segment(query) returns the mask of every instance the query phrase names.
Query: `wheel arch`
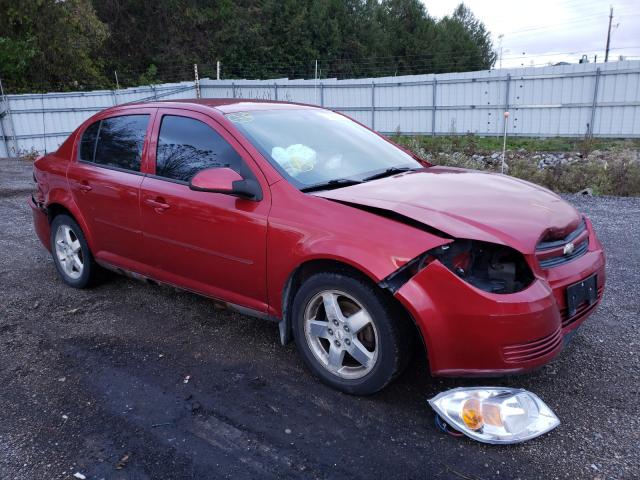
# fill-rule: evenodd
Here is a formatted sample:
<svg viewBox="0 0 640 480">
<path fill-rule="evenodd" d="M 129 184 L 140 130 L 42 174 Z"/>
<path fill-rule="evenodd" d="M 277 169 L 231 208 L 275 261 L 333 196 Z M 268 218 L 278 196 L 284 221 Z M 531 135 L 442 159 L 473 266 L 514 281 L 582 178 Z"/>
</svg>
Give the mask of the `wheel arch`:
<svg viewBox="0 0 640 480">
<path fill-rule="evenodd" d="M 339 260 L 327 258 L 317 258 L 303 262 L 291 272 L 282 291 L 282 318 L 279 325 L 281 343 L 285 345 L 292 340 L 292 322 L 291 313 L 293 301 L 295 294 L 305 280 L 317 273 L 329 272 L 346 274 L 354 276 L 368 282 L 389 302 L 400 312 L 403 317 L 400 321 L 406 321 L 411 327 L 411 338 L 417 338 L 424 354 L 427 355 L 426 342 L 420 329 L 410 312 L 391 292 L 381 287 L 375 279 L 360 269 L 348 263 Z"/>
<path fill-rule="evenodd" d="M 55 217 L 64 214 L 70 216 L 79 225 L 92 253 L 94 252 L 92 236 L 85 221 L 78 210 L 70 206 L 65 202 L 54 200 L 48 203 L 46 209 L 48 219 L 50 226 Z"/>
<path fill-rule="evenodd" d="M 50 203 L 47 208 L 47 215 L 49 223 L 51 224 L 56 216 L 58 216 L 62 214 L 66 214 L 72 218 L 77 222 L 76 218 L 72 211 L 60 203 Z"/>
</svg>

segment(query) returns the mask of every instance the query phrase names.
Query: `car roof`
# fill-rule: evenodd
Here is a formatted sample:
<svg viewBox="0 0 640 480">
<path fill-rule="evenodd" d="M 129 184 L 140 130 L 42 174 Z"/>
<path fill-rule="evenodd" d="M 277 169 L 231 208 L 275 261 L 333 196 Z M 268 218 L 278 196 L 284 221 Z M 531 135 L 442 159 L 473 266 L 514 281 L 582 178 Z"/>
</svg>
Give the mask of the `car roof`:
<svg viewBox="0 0 640 480">
<path fill-rule="evenodd" d="M 207 98 L 205 99 L 177 99 L 158 101 L 134 102 L 120 105 L 120 107 L 124 106 L 133 107 L 165 107 L 169 106 L 182 107 L 193 105 L 213 108 L 225 114 L 244 111 L 284 109 L 317 108 L 321 108 L 316 106 L 297 103 L 266 100 L 255 100 L 224 98 Z"/>
</svg>

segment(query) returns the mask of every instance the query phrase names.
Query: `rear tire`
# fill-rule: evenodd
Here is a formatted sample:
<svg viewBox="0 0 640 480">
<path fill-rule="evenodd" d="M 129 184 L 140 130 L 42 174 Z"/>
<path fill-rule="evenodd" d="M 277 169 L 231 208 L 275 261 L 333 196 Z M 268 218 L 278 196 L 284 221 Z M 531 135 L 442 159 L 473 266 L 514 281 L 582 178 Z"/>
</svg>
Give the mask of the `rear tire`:
<svg viewBox="0 0 640 480">
<path fill-rule="evenodd" d="M 58 273 L 64 282 L 71 287 L 82 289 L 86 288 L 94 283 L 97 277 L 99 268 L 90 251 L 84 235 L 80 227 L 73 218 L 65 214 L 61 214 L 54 217 L 50 230 L 50 238 L 51 254 Z"/>
<path fill-rule="evenodd" d="M 406 315 L 374 285 L 366 279 L 343 273 L 327 273 L 315 274 L 305 281 L 296 293 L 292 308 L 292 324 L 294 337 L 298 350 L 309 369 L 325 383 L 346 393 L 360 395 L 370 395 L 382 389 L 403 370 L 411 353 L 413 343 L 409 334 Z"/>
</svg>

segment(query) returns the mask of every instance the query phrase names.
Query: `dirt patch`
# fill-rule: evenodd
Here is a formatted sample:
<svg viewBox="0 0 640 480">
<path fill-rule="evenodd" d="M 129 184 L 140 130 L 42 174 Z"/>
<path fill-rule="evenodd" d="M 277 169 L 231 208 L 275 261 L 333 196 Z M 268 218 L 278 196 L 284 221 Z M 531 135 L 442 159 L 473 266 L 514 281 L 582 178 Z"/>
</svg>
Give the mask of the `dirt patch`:
<svg viewBox="0 0 640 480">
<path fill-rule="evenodd" d="M 556 361 L 537 372 L 517 377 L 467 380 L 431 378 L 423 357 L 417 356 L 403 375 L 380 394 L 364 398 L 348 396 L 323 386 L 305 369 L 293 346 L 281 347 L 275 324 L 215 309 L 211 302 L 195 295 L 154 287 L 115 275 L 94 289 L 81 291 L 68 288 L 58 279 L 51 259 L 34 234 L 26 198 L 18 194 L 0 199 L 0 478 L 69 479 L 78 471 L 90 479 L 222 478 L 375 478 L 574 479 L 631 479 L 640 477 L 637 459 L 640 344 L 637 319 L 640 314 L 640 198 L 568 197 L 571 202 L 591 217 L 607 252 L 608 285 L 602 304 Z M 563 421 L 558 429 L 526 444 L 505 447 L 485 445 L 440 434 L 425 400 L 445 389 L 481 384 L 529 388 L 547 402 Z M 0 188 L 8 188 L 5 164 L 0 163 Z M 27 164 L 17 173 L 26 183 L 31 175 Z"/>
</svg>

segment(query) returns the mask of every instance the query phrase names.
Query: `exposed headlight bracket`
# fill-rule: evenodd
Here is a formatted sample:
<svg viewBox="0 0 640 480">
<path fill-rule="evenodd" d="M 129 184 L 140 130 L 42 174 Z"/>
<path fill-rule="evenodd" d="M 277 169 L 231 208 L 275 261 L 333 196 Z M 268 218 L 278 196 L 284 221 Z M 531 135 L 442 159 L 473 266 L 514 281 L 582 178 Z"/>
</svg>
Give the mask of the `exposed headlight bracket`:
<svg viewBox="0 0 640 480">
<path fill-rule="evenodd" d="M 523 255 L 511 247 L 482 241 L 463 239 L 459 239 L 451 243 L 426 252 L 436 258 L 451 271 L 472 285 L 484 291 L 492 293 L 505 294 L 514 293 L 522 290 L 531 284 L 534 278 L 533 274 Z"/>
<path fill-rule="evenodd" d="M 468 283 L 486 292 L 501 294 L 515 293 L 528 287 L 534 280 L 533 274 L 523 255 L 511 247 L 487 242 L 465 239 L 457 239 L 432 249 L 411 260 L 381 281 L 378 286 L 389 290 L 393 294 L 420 271 L 433 261 L 437 260 L 459 277 Z"/>
</svg>

